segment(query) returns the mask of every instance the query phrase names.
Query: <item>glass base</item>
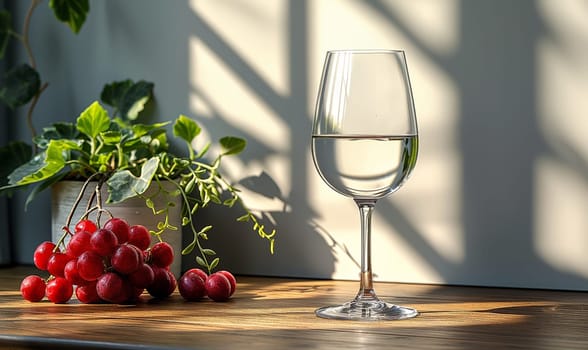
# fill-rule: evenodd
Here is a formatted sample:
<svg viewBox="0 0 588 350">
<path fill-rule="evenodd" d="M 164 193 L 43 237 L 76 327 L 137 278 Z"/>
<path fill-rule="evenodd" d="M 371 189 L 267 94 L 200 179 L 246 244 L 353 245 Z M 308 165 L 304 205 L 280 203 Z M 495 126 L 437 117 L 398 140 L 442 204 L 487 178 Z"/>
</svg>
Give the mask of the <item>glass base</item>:
<svg viewBox="0 0 588 350">
<path fill-rule="evenodd" d="M 399 320 L 412 318 L 418 315 L 417 310 L 388 303 L 379 300 L 367 302 L 355 300 L 344 304 L 336 306 L 328 306 L 317 309 L 315 313 L 318 317 L 343 320 L 373 321 L 384 320 Z"/>
</svg>

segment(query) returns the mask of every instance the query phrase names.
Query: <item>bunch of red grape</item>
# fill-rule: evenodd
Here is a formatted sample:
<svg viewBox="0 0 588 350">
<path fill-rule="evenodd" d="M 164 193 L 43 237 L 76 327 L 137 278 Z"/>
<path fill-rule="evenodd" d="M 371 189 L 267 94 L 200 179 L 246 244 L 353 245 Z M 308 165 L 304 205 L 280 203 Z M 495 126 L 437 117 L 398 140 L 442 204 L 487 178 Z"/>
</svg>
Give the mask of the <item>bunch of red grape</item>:
<svg viewBox="0 0 588 350">
<path fill-rule="evenodd" d="M 146 289 L 152 297 L 164 298 L 170 295 L 176 288 L 177 282 L 169 267 L 174 260 L 173 248 L 167 242 L 158 242 L 151 247 L 151 236 L 147 228 L 141 225 L 130 226 L 123 218 L 111 218 L 100 229 L 91 219 L 78 222 L 64 252 L 52 242 L 42 242 L 35 251 L 33 258 L 35 266 L 40 270 L 48 271 L 51 276 L 46 280 L 37 275 L 29 275 L 22 281 L 20 289 L 24 299 L 35 302 L 40 301 L 45 297 L 55 303 L 65 303 L 70 300 L 74 292 L 78 300 L 83 303 L 96 303 L 100 302 L 119 303 L 134 302 Z"/>
</svg>

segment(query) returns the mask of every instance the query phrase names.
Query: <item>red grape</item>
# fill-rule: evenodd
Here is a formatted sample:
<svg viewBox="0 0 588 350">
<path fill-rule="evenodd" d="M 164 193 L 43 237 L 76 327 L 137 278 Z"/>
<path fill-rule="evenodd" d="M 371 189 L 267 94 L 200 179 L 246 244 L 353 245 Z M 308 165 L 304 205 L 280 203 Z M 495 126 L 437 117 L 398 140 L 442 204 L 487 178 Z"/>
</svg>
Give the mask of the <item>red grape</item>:
<svg viewBox="0 0 588 350">
<path fill-rule="evenodd" d="M 87 250 L 91 249 L 90 239 L 91 241 L 91 233 L 87 231 L 80 231 L 73 235 L 68 244 L 66 249 L 66 253 L 70 256 L 74 258 L 78 257 L 82 253 Z"/>
<path fill-rule="evenodd" d="M 52 275 L 58 277 L 64 277 L 64 269 L 67 262 L 71 260 L 71 257 L 64 253 L 56 252 L 51 255 L 47 263 L 47 271 Z"/>
<path fill-rule="evenodd" d="M 154 297 L 159 298 L 164 298 L 169 296 L 175 290 L 176 284 L 176 280 L 174 276 L 170 271 L 165 268 L 153 266 L 154 280 L 152 284 L 147 287 L 147 291 Z"/>
<path fill-rule="evenodd" d="M 91 220 L 87 219 L 79 221 L 76 225 L 74 232 L 77 233 L 84 231 L 91 233 L 95 232 L 97 229 L 97 225 Z"/>
<path fill-rule="evenodd" d="M 199 269 L 190 269 L 183 274 L 180 278 L 178 282 L 178 289 L 181 295 L 185 300 L 190 301 L 194 301 L 202 298 L 207 295 L 205 284 L 205 280 L 202 279 L 201 274 L 195 271 Z"/>
<path fill-rule="evenodd" d="M 73 260 L 68 261 L 64 269 L 64 278 L 69 281 L 72 285 L 80 285 L 87 284 L 88 281 L 84 280 L 79 274 L 77 264 L 77 259 L 73 259 Z"/>
<path fill-rule="evenodd" d="M 205 283 L 206 288 L 208 297 L 215 301 L 225 301 L 229 299 L 231 292 L 231 285 L 229 279 L 222 274 L 218 273 L 214 273 L 209 276 Z"/>
<path fill-rule="evenodd" d="M 138 252 L 134 246 L 127 244 L 120 244 L 115 250 L 111 258 L 111 265 L 113 269 L 122 274 L 126 275 L 131 273 L 137 270 L 140 266 L 141 262 L 140 257 Z"/>
<path fill-rule="evenodd" d="M 188 271 L 191 271 L 199 275 L 202 279 L 204 282 L 208 278 L 208 274 L 203 270 L 199 268 L 193 268 Z"/>
<path fill-rule="evenodd" d="M 44 280 L 40 276 L 36 275 L 29 275 L 22 280 L 20 287 L 20 291 L 24 299 L 31 302 L 39 302 L 44 298 L 45 294 L 46 285 Z"/>
<path fill-rule="evenodd" d="M 121 276 L 113 272 L 109 272 L 102 275 L 97 281 L 96 288 L 98 296 L 103 300 L 108 302 L 120 304 L 128 300 L 132 296 L 131 286 L 129 282 Z"/>
<path fill-rule="evenodd" d="M 77 260 L 77 266 L 80 277 L 87 281 L 93 281 L 99 278 L 104 272 L 105 268 L 104 264 L 103 259 L 99 254 L 94 251 L 86 251 L 79 256 Z"/>
<path fill-rule="evenodd" d="M 134 225 L 129 228 L 129 236 L 128 243 L 132 244 L 139 248 L 139 249 L 144 250 L 148 249 L 151 244 L 151 235 L 146 227 L 142 225 Z"/>
<path fill-rule="evenodd" d="M 47 283 L 46 288 L 46 294 L 48 299 L 54 303 L 58 304 L 65 303 L 70 300 L 70 299 L 73 294 L 73 287 L 71 283 L 64 278 L 60 277 L 56 277 Z"/>
<path fill-rule="evenodd" d="M 217 272 L 217 273 L 222 274 L 229 280 L 231 287 L 231 291 L 230 295 L 233 295 L 236 289 L 236 279 L 232 273 L 228 271 L 224 270 L 222 270 Z"/>
<path fill-rule="evenodd" d="M 54 242 L 46 241 L 40 244 L 36 249 L 33 256 L 34 265 L 39 269 L 45 271 L 47 270 L 47 264 L 50 257 L 53 253 L 55 246 Z"/>
<path fill-rule="evenodd" d="M 81 302 L 86 304 L 93 303 L 98 303 L 102 301 L 98 295 L 96 287 L 96 281 L 92 281 L 85 285 L 81 285 L 77 286 L 75 292 L 77 299 Z"/>
<path fill-rule="evenodd" d="M 146 288 L 153 283 L 154 279 L 154 273 L 152 267 L 145 263 L 142 263 L 139 268 L 128 276 L 129 280 L 133 286 L 142 289 Z"/>
<path fill-rule="evenodd" d="M 124 219 L 120 218 L 111 218 L 104 224 L 103 228 L 110 230 L 116 235 L 120 244 L 127 242 L 129 238 L 129 225 Z"/>
<path fill-rule="evenodd" d="M 173 249 L 169 243 L 163 242 L 159 242 L 154 244 L 150 251 L 151 253 L 151 264 L 160 267 L 167 267 L 171 265 L 174 258 L 174 254 Z"/>
<path fill-rule="evenodd" d="M 102 229 L 98 230 L 92 234 L 90 242 L 91 242 L 92 249 L 102 256 L 110 256 L 117 247 L 119 243 L 118 239 L 114 232 L 108 229 Z"/>
</svg>

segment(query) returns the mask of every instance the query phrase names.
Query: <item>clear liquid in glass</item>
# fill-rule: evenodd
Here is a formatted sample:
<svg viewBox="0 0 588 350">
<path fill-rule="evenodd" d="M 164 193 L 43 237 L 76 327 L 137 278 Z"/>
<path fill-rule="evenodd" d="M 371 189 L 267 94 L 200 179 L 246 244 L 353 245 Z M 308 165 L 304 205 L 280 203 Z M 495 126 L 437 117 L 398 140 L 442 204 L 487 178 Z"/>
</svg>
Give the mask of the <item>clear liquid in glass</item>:
<svg viewBox="0 0 588 350">
<path fill-rule="evenodd" d="M 378 199 L 386 196 L 396 191 L 407 179 L 416 163 L 418 148 L 418 136 L 414 135 L 341 135 L 334 134 L 330 135 L 312 135 L 312 149 L 315 165 L 320 175 L 327 184 L 337 192 L 355 199 Z"/>
</svg>

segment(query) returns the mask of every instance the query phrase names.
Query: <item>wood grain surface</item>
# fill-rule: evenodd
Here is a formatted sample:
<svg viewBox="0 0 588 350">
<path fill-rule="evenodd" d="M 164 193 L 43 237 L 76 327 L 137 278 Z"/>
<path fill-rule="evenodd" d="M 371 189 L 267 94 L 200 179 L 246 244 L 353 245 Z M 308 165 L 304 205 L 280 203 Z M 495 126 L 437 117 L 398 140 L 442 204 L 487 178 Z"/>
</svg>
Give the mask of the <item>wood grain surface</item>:
<svg viewBox="0 0 588 350">
<path fill-rule="evenodd" d="M 242 349 L 507 349 L 588 349 L 588 293 L 532 290 L 377 283 L 375 287 L 381 299 L 416 308 L 421 314 L 411 320 L 366 322 L 327 320 L 315 317 L 314 311 L 317 307 L 349 301 L 357 291 L 358 283 L 353 281 L 307 280 L 238 276 L 238 291 L 230 301 L 222 303 L 209 301 L 185 302 L 176 291 L 169 299 L 158 300 L 145 295 L 137 305 L 84 305 L 73 299 L 67 304 L 57 305 L 49 302 L 31 303 L 23 300 L 18 291 L 21 279 L 32 271 L 30 267 L 0 268 L 0 348 L 11 349 Z"/>
</svg>

